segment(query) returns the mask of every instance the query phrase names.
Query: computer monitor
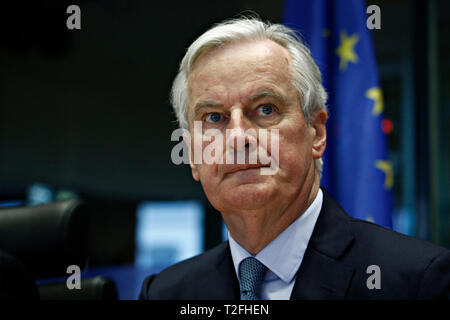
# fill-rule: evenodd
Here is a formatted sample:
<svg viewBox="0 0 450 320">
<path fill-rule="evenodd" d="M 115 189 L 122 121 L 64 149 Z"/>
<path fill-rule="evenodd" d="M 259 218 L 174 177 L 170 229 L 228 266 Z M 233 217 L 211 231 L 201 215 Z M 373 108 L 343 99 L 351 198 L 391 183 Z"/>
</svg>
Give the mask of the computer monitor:
<svg viewBox="0 0 450 320">
<path fill-rule="evenodd" d="M 137 206 L 135 265 L 141 268 L 150 268 L 157 272 L 168 266 L 196 255 L 202 253 L 204 249 L 204 209 L 201 203 L 196 201 L 166 201 L 162 202 L 146 201 L 141 203 Z"/>
</svg>

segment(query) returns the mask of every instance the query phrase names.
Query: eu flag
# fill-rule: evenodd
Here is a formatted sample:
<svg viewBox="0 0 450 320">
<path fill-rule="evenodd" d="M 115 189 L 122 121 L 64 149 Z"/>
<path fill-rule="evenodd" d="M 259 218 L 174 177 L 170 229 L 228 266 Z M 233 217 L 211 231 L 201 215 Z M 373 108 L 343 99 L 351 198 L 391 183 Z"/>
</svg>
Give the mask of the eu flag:
<svg viewBox="0 0 450 320">
<path fill-rule="evenodd" d="M 388 160 L 386 141 L 381 125 L 384 105 L 376 67 L 376 62 L 370 32 L 366 25 L 367 18 L 365 1 L 359 0 L 286 0 L 283 18 L 284 24 L 298 31 L 311 50 L 312 54 L 322 73 L 326 90 L 329 95 L 328 107 L 329 117 L 327 124 L 327 148 L 323 159 L 324 163 L 322 183 L 348 213 L 357 218 L 368 220 L 392 229 L 392 198 L 393 172 L 391 164 Z"/>
</svg>

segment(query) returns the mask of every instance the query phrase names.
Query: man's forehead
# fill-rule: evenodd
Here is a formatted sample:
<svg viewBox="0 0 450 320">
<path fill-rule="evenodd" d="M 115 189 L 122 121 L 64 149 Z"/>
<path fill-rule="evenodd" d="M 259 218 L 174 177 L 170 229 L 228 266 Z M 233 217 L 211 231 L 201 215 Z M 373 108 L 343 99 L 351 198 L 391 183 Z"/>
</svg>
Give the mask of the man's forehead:
<svg viewBox="0 0 450 320">
<path fill-rule="evenodd" d="M 251 40 L 239 41 L 217 47 L 212 49 L 198 57 L 194 63 L 191 75 L 195 75 L 206 68 L 214 69 L 224 65 L 231 67 L 230 63 L 237 63 L 240 61 L 243 63 L 254 63 L 275 62 L 278 64 L 288 65 L 290 60 L 289 51 L 277 43 L 269 39 L 259 39 L 257 40 Z M 225 70 L 231 70 L 229 67 Z"/>
<path fill-rule="evenodd" d="M 287 90 L 286 86 L 290 86 L 291 75 L 289 64 L 289 54 L 285 48 L 268 39 L 262 39 L 235 43 L 215 49 L 203 55 L 197 60 L 193 70 L 188 79 L 189 114 L 194 114 L 208 108 L 227 105 L 239 101 L 245 103 L 264 97 L 275 98 L 285 103 Z"/>
<path fill-rule="evenodd" d="M 281 82 L 282 78 L 291 78 L 290 65 L 290 58 L 287 50 L 271 40 L 265 39 L 248 41 L 233 43 L 214 49 L 200 56 L 195 62 L 194 67 L 187 80 L 188 90 L 190 99 L 192 96 L 193 90 L 198 91 L 198 89 L 205 91 L 212 89 L 211 85 L 215 84 L 219 86 L 227 81 L 231 83 L 245 79 L 245 83 L 259 77 L 269 78 L 271 77 Z"/>
</svg>

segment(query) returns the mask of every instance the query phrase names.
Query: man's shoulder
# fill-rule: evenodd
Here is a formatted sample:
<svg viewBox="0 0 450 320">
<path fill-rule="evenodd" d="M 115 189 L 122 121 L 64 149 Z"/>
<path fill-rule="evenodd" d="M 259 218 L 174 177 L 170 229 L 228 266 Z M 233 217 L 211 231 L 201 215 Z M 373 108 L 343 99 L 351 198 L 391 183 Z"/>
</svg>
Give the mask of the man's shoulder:
<svg viewBox="0 0 450 320">
<path fill-rule="evenodd" d="M 321 233 L 322 237 L 325 233 L 329 233 L 331 228 L 335 229 L 337 224 L 341 225 L 340 232 L 335 235 L 336 240 L 346 234 L 353 239 L 352 244 L 352 250 L 359 249 L 358 253 L 362 253 L 362 257 L 370 257 L 371 254 L 379 257 L 392 258 L 395 260 L 401 259 L 406 263 L 422 261 L 428 261 L 444 253 L 450 253 L 448 249 L 444 248 L 425 240 L 415 237 L 402 234 L 393 230 L 368 221 L 355 218 L 346 213 L 337 201 L 332 198 L 329 194 L 325 192 L 324 206 L 326 211 L 325 216 L 321 218 L 327 222 L 321 224 L 323 227 Z"/>
<path fill-rule="evenodd" d="M 437 245 L 425 240 L 403 234 L 384 227 L 371 222 L 350 217 L 349 220 L 352 232 L 357 241 L 355 243 L 366 250 L 366 253 L 373 251 L 375 253 L 388 257 L 402 258 L 402 261 L 407 264 L 414 262 L 424 261 L 428 261 L 444 253 L 450 253 L 448 249 Z"/>
<path fill-rule="evenodd" d="M 372 294 L 378 299 L 384 299 L 388 297 L 401 297 L 407 299 L 450 299 L 450 250 L 427 241 L 405 235 L 366 221 L 351 218 L 350 222 L 355 238 L 351 251 L 348 256 L 343 258 L 344 263 L 352 265 L 355 269 L 355 283 L 361 283 L 361 288 L 354 287 L 354 296 L 360 296 L 368 291 L 364 287 L 369 271 L 369 266 L 378 267 L 380 275 L 382 289 Z"/>
<path fill-rule="evenodd" d="M 327 194 L 324 203 L 324 209 L 319 217 L 316 233 L 312 239 L 313 248 L 326 256 L 335 258 L 348 268 L 354 270 L 353 281 L 348 293 L 348 297 L 366 297 L 367 291 L 366 282 L 371 265 L 377 267 L 381 275 L 382 290 L 370 290 L 370 296 L 381 299 L 390 298 L 417 298 L 421 299 L 450 298 L 450 250 L 427 241 L 414 237 L 402 234 L 370 222 L 354 218 L 348 215 L 340 205 Z"/>
<path fill-rule="evenodd" d="M 183 290 L 188 290 L 195 287 L 199 281 L 213 270 L 224 256 L 228 248 L 228 242 L 223 242 L 217 246 L 189 259 L 179 262 L 165 269 L 158 274 L 152 274 L 145 279 L 141 288 L 140 299 L 147 299 L 151 297 L 159 299 L 173 299 L 177 296 L 182 297 L 184 293 Z"/>
<path fill-rule="evenodd" d="M 171 278 L 175 280 L 177 276 L 185 280 L 202 274 L 212 267 L 217 264 L 218 259 L 224 254 L 228 247 L 228 242 L 224 242 L 198 255 L 188 259 L 175 264 L 162 271 L 158 276 L 162 278 Z"/>
</svg>

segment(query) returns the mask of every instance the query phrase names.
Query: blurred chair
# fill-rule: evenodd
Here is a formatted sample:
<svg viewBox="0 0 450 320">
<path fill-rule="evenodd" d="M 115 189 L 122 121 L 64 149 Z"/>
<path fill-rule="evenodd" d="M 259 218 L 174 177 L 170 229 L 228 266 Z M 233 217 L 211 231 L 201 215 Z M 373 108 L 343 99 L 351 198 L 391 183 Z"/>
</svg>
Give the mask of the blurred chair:
<svg viewBox="0 0 450 320">
<path fill-rule="evenodd" d="M 39 295 L 38 290 L 36 285 L 28 270 L 24 264 L 16 258 L 5 252 L 0 251 L 0 300 L 39 300 Z"/>
<path fill-rule="evenodd" d="M 33 279 L 68 277 L 67 268 L 71 265 L 76 265 L 83 269 L 87 260 L 87 242 L 90 214 L 88 206 L 83 201 L 76 199 L 71 199 L 42 205 L 17 207 L 0 209 L 0 249 L 23 263 Z M 65 282 L 51 284 L 39 285 L 39 292 L 41 299 L 70 299 L 70 295 L 75 299 L 97 299 L 117 297 L 116 287 L 112 281 L 105 278 L 82 279 L 82 289 L 68 290 Z M 87 287 L 84 291 L 83 284 Z"/>
</svg>

